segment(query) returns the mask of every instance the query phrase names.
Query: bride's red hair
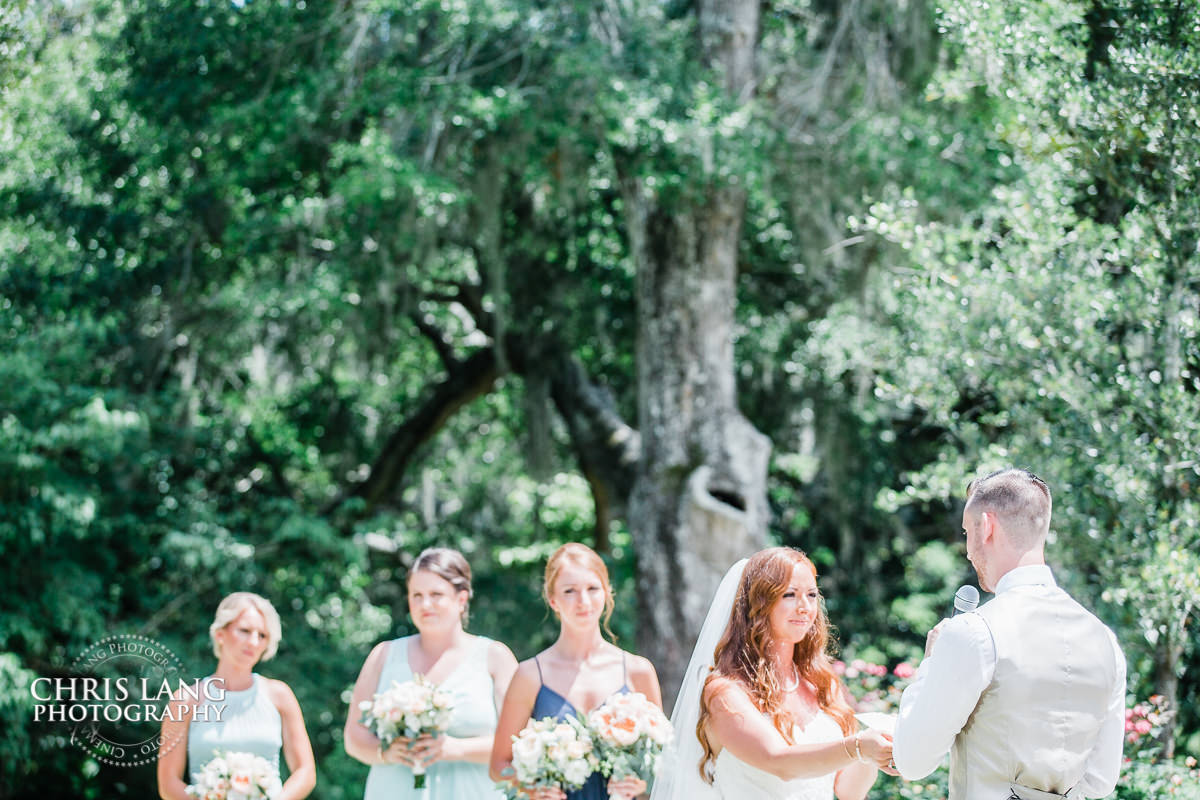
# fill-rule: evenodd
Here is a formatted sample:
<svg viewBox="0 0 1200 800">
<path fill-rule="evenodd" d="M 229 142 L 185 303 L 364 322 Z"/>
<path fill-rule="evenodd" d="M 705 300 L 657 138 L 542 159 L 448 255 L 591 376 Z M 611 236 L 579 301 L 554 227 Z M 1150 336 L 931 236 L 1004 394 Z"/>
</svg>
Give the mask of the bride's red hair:
<svg viewBox="0 0 1200 800">
<path fill-rule="evenodd" d="M 761 551 L 749 559 L 740 581 L 726 630 L 714 652 L 714 669 L 705 681 L 696 733 L 703 749 L 703 756 L 699 765 L 701 775 L 708 783 L 713 782 L 709 766 L 715 755 L 707 734 L 706 724 L 711 713 L 707 701 L 708 683 L 719 678 L 734 679 L 744 687 L 760 711 L 770 716 L 775 727 L 789 744 L 795 743 L 791 732 L 796 720 L 783 707 L 784 692 L 771 666 L 769 655 L 773 646 L 769 613 L 788 588 L 796 565 L 803 564 L 816 577 L 816 567 L 802 551 L 787 547 L 777 547 Z M 844 734 L 850 735 L 856 727 L 852 710 L 844 698 L 844 691 L 833 668 L 829 652 L 830 628 L 822 602 L 810 631 L 794 648 L 793 659 L 799 678 L 813 685 L 819 707 L 837 721 Z"/>
</svg>

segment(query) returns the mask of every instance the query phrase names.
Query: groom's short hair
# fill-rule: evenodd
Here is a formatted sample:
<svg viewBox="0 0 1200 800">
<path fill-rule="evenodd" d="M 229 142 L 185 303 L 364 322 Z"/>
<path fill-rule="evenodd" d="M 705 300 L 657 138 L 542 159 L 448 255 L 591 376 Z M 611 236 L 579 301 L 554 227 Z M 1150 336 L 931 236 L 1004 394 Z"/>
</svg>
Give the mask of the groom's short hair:
<svg viewBox="0 0 1200 800">
<path fill-rule="evenodd" d="M 967 510 L 972 513 L 988 511 L 996 515 L 1005 531 L 1017 539 L 1016 543 L 1031 546 L 1044 542 L 1048 534 L 1052 508 L 1051 492 L 1045 482 L 1028 470 L 1016 468 L 1009 468 L 996 471 L 972 481 L 967 488 Z"/>
</svg>

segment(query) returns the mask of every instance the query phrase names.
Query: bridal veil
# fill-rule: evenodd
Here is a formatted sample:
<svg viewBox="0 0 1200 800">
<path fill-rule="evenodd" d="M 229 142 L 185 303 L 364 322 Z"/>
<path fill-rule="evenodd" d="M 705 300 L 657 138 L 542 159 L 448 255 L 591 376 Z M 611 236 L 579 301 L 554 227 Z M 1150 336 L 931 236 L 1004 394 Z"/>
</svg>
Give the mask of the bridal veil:
<svg viewBox="0 0 1200 800">
<path fill-rule="evenodd" d="M 699 719 L 701 693 L 712 666 L 714 651 L 726 629 L 747 559 L 742 559 L 734 564 L 724 576 L 715 594 L 699 634 L 679 691 L 671 718 L 674 733 L 672 744 L 664 754 L 662 764 L 651 791 L 650 800 L 720 800 L 720 794 L 700 777 L 699 766 L 702 755 L 702 748 L 696 736 L 696 727 Z"/>
</svg>

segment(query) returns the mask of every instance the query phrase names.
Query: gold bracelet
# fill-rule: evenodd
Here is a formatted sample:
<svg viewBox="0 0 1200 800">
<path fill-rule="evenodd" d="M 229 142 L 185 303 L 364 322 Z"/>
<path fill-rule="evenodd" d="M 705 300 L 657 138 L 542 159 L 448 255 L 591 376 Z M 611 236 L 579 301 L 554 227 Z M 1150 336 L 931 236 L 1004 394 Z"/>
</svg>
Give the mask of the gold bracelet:
<svg viewBox="0 0 1200 800">
<path fill-rule="evenodd" d="M 860 732 L 855 735 L 854 739 L 855 745 L 855 756 L 857 761 L 862 762 L 864 761 L 861 754 L 860 744 L 861 732 Z"/>
<path fill-rule="evenodd" d="M 843 737 L 843 743 L 844 751 L 849 759 L 854 760 L 854 754 L 850 750 L 849 746 L 848 741 L 851 737 Z"/>
</svg>

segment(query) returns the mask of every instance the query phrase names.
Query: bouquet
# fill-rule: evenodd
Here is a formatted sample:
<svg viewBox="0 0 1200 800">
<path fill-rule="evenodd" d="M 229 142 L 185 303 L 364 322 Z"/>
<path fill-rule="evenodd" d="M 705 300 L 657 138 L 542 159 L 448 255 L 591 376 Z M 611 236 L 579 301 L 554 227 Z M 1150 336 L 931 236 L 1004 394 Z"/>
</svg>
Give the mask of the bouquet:
<svg viewBox="0 0 1200 800">
<path fill-rule="evenodd" d="M 598 770 L 599 766 L 591 734 L 581 721 L 575 718 L 560 720 L 549 717 L 529 722 L 522 731 L 513 737 L 513 770 L 520 786 L 557 786 L 566 791 L 577 790 L 585 784 L 592 773 Z M 510 800 L 523 796 L 519 787 L 509 785 L 504 787 Z"/>
<path fill-rule="evenodd" d="M 672 737 L 672 726 L 662 710 L 640 693 L 617 694 L 588 715 L 588 724 L 593 736 L 600 763 L 600 771 L 607 777 L 619 779 L 634 776 L 648 782 L 657 773 L 663 751 Z"/>
<path fill-rule="evenodd" d="M 187 795 L 202 800 L 269 800 L 279 794 L 282 789 L 280 778 L 274 767 L 263 757 L 243 752 L 218 753 L 200 769 L 198 781 L 186 787 Z"/>
<path fill-rule="evenodd" d="M 386 749 L 398 736 L 414 739 L 423 734 L 434 736 L 442 735 L 449 727 L 453 710 L 452 696 L 418 673 L 413 680 L 402 683 L 393 682 L 390 688 L 375 695 L 372 700 L 360 702 L 361 722 L 381 741 L 381 748 Z M 424 788 L 426 784 L 425 766 L 413 766 L 414 788 Z"/>
</svg>

